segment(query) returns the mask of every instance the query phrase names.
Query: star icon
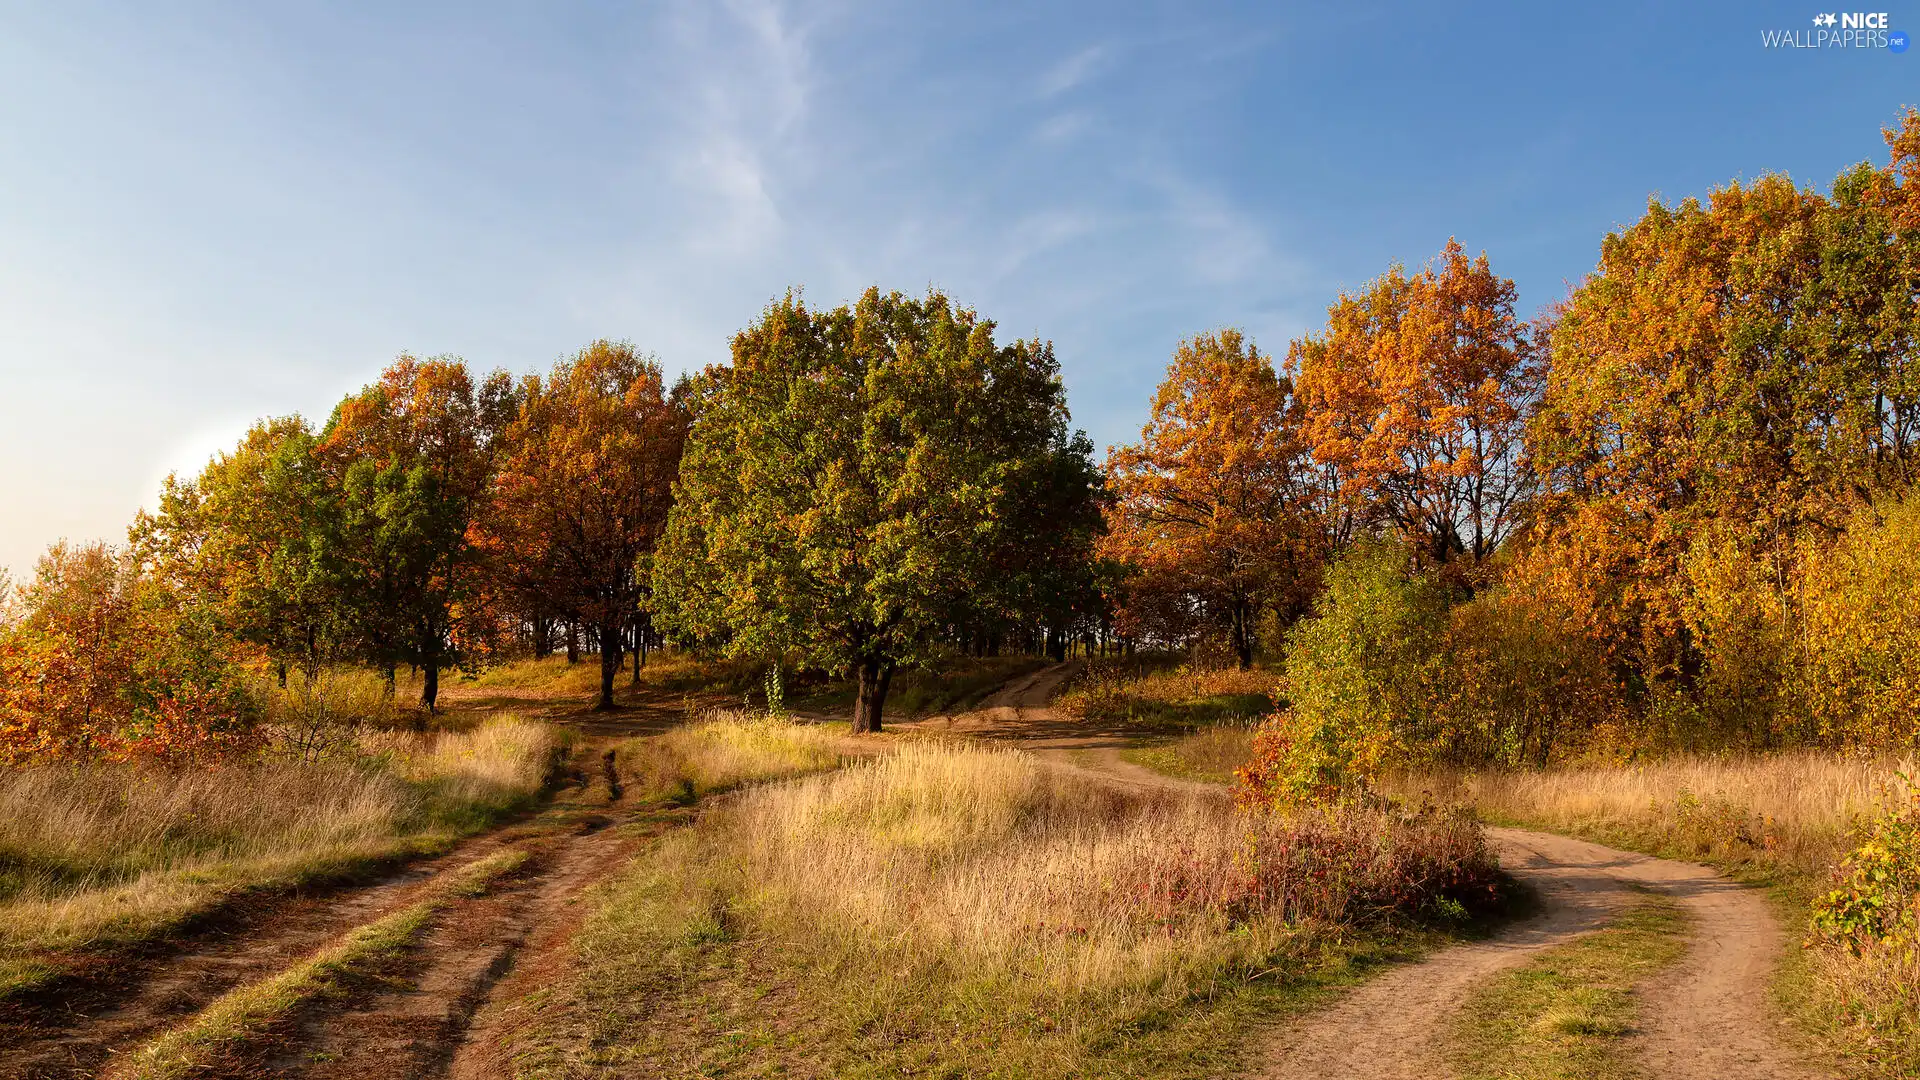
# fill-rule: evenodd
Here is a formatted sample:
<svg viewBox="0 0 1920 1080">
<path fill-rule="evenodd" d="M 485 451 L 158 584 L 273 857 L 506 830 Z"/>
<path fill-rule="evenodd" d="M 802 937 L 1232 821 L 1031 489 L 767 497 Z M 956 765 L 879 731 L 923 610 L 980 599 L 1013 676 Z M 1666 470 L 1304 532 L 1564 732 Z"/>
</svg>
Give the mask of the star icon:
<svg viewBox="0 0 1920 1080">
<path fill-rule="evenodd" d="M 1828 13 L 1824 15 L 1825 25 L 1831 27 L 1835 25 L 1836 21 L 1836 16 L 1832 13 Z"/>
<path fill-rule="evenodd" d="M 1831 13 L 1824 14 L 1816 14 L 1812 20 L 1813 25 L 1817 27 L 1834 25 L 1837 20 L 1835 15 Z"/>
</svg>

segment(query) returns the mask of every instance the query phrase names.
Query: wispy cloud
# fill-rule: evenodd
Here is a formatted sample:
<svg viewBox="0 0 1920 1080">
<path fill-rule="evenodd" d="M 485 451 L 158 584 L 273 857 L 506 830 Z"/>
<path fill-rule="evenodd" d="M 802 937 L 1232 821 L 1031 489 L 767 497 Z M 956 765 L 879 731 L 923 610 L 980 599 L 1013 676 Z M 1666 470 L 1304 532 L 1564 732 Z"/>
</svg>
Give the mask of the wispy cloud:
<svg viewBox="0 0 1920 1080">
<path fill-rule="evenodd" d="M 1037 87 L 1040 98 L 1052 98 L 1065 94 L 1089 82 L 1104 68 L 1115 50 L 1108 44 L 1097 44 L 1079 50 L 1056 64 L 1042 76 Z"/>
<path fill-rule="evenodd" d="M 1089 129 L 1093 121 L 1091 114 L 1085 111 L 1076 110 L 1050 115 L 1034 129 L 1033 138 L 1036 143 L 1055 146 L 1069 142 Z"/>
<path fill-rule="evenodd" d="M 675 135 L 665 155 L 682 178 L 683 193 L 698 212 L 682 221 L 683 243 L 694 253 L 751 257 L 778 242 L 785 219 L 777 173 L 792 168 L 805 149 L 813 81 L 808 33 L 778 0 L 730 0 L 716 5 L 695 0 L 675 7 L 671 21 L 675 55 L 663 75 L 680 85 L 673 99 L 687 103 L 684 114 L 673 118 Z"/>
</svg>

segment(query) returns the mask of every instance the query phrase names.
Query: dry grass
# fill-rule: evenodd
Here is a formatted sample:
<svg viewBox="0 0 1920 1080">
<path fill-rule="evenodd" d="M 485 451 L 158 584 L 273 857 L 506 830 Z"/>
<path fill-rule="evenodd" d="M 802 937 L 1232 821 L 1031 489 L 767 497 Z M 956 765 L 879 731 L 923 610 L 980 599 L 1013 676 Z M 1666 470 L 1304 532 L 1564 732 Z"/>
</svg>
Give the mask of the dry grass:
<svg viewBox="0 0 1920 1080">
<path fill-rule="evenodd" d="M 1679 757 L 1629 765 L 1564 768 L 1537 772 L 1425 770 L 1387 778 L 1381 786 L 1402 793 L 1431 792 L 1437 797 L 1476 806 L 1487 817 L 1540 826 L 1754 871 L 1810 874 L 1822 877 L 1849 847 L 1854 824 L 1875 811 L 1896 771 L 1914 768 L 1914 762 L 1806 751 L 1765 756 Z"/>
<path fill-rule="evenodd" d="M 1920 949 L 1910 940 L 1889 942 L 1856 952 L 1827 943 L 1808 951 L 1808 978 L 1814 990 L 1810 1003 L 1815 1016 L 1836 1036 L 1834 1041 L 1842 1051 L 1864 1063 L 1870 1075 L 1905 1078 L 1920 1076 Z"/>
<path fill-rule="evenodd" d="M 707 793 L 728 789 L 746 782 L 789 777 L 838 767 L 847 756 L 872 750 L 846 736 L 844 725 L 804 724 L 737 710 L 709 710 L 697 722 L 673 729 L 661 735 L 628 740 L 616 749 L 622 781 L 639 796 L 688 803 Z"/>
<path fill-rule="evenodd" d="M 1122 753 L 1125 758 L 1165 774 L 1195 781 L 1228 784 L 1234 781 L 1236 771 L 1249 760 L 1255 726 L 1235 724 L 1204 727 L 1177 740 L 1129 748 Z"/>
<path fill-rule="evenodd" d="M 334 753 L 321 760 L 236 762 L 185 770 L 106 764 L 32 767 L 0 771 L 0 944 L 21 961 L 29 951 L 139 938 L 163 931 L 241 888 L 294 883 L 340 873 L 409 852 L 432 849 L 487 824 L 532 797 L 542 784 L 555 744 L 550 728 L 506 718 L 464 734 L 359 733 L 350 754 Z M 0 993 L 22 977 L 25 964 L 0 972 Z"/>
<path fill-rule="evenodd" d="M 1028 1076 L 1201 1074 L 1236 1058 L 1239 1034 L 1280 996 L 1340 968 L 1356 949 L 1407 917 L 1449 910 L 1489 889 L 1489 862 L 1476 827 L 1456 817 L 1351 808 L 1293 819 L 1241 816 L 1216 799 L 1131 793 L 1016 752 L 921 740 L 828 775 L 751 789 L 667 841 L 616 885 L 579 940 L 581 973 L 562 1012 L 575 1026 L 523 1047 L 522 1075 L 586 1075 L 608 1065 L 625 1071 L 854 1076 L 915 1074 Z"/>
<path fill-rule="evenodd" d="M 1055 708 L 1069 716 L 1094 721 L 1156 727 L 1184 727 L 1247 724 L 1272 711 L 1278 674 L 1260 669 L 1196 668 L 1188 665 L 1172 666 L 1149 658 L 1120 660 L 1091 661 L 1087 672 L 1054 701 Z"/>
<path fill-rule="evenodd" d="M 473 676 L 461 676 L 455 683 L 489 689 L 534 690 L 566 694 L 586 694 L 598 691 L 601 672 L 598 655 L 583 654 L 578 662 L 569 663 L 563 654 L 537 659 L 524 659 L 488 667 Z"/>
</svg>

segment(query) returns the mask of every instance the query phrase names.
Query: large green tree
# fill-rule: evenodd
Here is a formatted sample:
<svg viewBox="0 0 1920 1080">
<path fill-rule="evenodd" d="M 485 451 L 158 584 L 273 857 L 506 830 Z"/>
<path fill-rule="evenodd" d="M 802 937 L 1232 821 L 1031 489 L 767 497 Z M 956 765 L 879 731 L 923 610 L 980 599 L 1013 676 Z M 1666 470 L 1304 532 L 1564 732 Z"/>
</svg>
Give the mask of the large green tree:
<svg viewBox="0 0 1920 1080">
<path fill-rule="evenodd" d="M 996 344 L 993 324 L 936 292 L 919 300 L 870 288 L 856 304 L 819 312 L 790 294 L 734 339 L 731 364 L 705 373 L 694 397 L 695 418 L 665 542 L 655 564 L 655 590 L 669 631 L 718 642 L 734 655 L 798 654 L 809 664 L 851 672 L 858 683 L 854 731 L 877 731 L 893 669 L 919 659 L 956 620 L 991 606 L 1000 613 L 1059 597 L 1057 567 L 1087 565 L 1097 525 L 1098 484 L 1087 441 L 1070 433 L 1059 369 L 1049 345 L 1027 341 Z M 1049 513 L 1068 527 L 1037 529 L 1035 514 Z"/>
<path fill-rule="evenodd" d="M 341 402 L 315 448 L 338 502 L 339 525 L 326 558 L 339 570 L 340 599 L 360 655 L 391 674 L 397 663 L 416 665 L 424 674 L 422 705 L 435 707 L 440 671 L 462 661 L 468 602 L 480 594 L 479 551 L 468 539 L 488 492 L 497 437 L 515 411 L 510 380 L 501 372 L 478 385 L 458 359 L 400 357 L 371 385 Z"/>
<path fill-rule="evenodd" d="M 185 602 L 205 605 L 223 631 L 264 651 L 278 665 L 283 683 L 289 663 L 314 671 L 331 642 L 339 613 L 337 580 L 326 559 L 338 527 L 334 501 L 314 455 L 314 435 L 302 417 L 288 415 L 255 423 L 232 451 L 219 454 L 195 479 L 166 478 L 155 513 L 141 512 L 130 531 L 136 557 Z"/>
</svg>

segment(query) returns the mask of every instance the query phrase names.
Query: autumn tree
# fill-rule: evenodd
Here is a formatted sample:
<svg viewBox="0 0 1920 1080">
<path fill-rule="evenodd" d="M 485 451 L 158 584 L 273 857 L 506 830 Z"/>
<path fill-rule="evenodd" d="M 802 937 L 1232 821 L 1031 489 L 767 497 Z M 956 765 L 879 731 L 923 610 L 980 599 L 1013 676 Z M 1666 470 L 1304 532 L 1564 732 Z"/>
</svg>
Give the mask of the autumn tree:
<svg viewBox="0 0 1920 1080">
<path fill-rule="evenodd" d="M 513 413 L 511 381 L 501 372 L 477 386 L 463 363 L 450 357 L 422 360 L 402 355 L 372 385 L 340 402 L 315 447 L 338 502 L 338 523 L 327 558 L 339 569 L 341 601 L 359 654 L 391 675 L 397 663 L 416 665 L 424 674 L 422 705 L 435 706 L 440 671 L 461 661 L 464 603 L 479 590 L 477 552 L 468 537 L 489 491 L 496 437 Z"/>
<path fill-rule="evenodd" d="M 186 602 L 209 605 L 223 632 L 261 649 L 276 662 L 283 686 L 288 664 L 298 664 L 311 676 L 331 644 L 338 614 L 338 583 L 326 558 L 338 525 L 333 513 L 335 505 L 314 454 L 315 438 L 303 418 L 291 416 L 265 420 L 251 427 L 234 450 L 220 454 L 194 479 L 166 478 L 155 513 L 141 512 L 130 531 L 135 556 Z"/>
<path fill-rule="evenodd" d="M 1396 266 L 1355 295 L 1342 294 L 1329 309 L 1325 330 L 1292 342 L 1288 359 L 1314 460 L 1336 479 L 1336 509 L 1403 533 L 1436 562 L 1485 559 L 1513 529 L 1532 478 L 1523 463 L 1526 418 L 1542 374 L 1528 326 L 1516 318 L 1514 283 L 1494 275 L 1484 254 L 1470 261 L 1459 244 L 1451 240 L 1434 264 L 1411 276 Z"/>
<path fill-rule="evenodd" d="M 854 306 L 816 311 L 789 294 L 733 340 L 731 365 L 706 372 L 695 391 L 693 428 L 654 581 L 666 625 L 678 634 L 717 642 L 733 655 L 776 656 L 793 651 L 812 665 L 851 672 L 857 683 L 854 731 L 877 731 L 894 668 L 924 657 L 940 631 L 989 596 L 1015 604 L 1021 593 L 1006 581 L 1056 557 L 1056 545 L 1079 543 L 1089 531 L 1035 529 L 1030 501 L 1037 491 L 1070 520 L 1084 520 L 1097 494 L 1085 440 L 1071 436 L 1058 367 L 1050 346 L 1029 341 L 996 344 L 992 324 L 935 292 L 920 300 L 869 289 Z"/>
<path fill-rule="evenodd" d="M 1104 552 L 1138 571 L 1129 587 L 1130 616 L 1179 632 L 1197 624 L 1223 629 L 1242 669 L 1252 667 L 1256 624 L 1263 610 L 1295 616 L 1309 597 L 1319 552 L 1317 515 L 1304 452 L 1293 423 L 1290 381 L 1276 373 L 1270 358 L 1232 329 L 1199 335 L 1179 345 L 1138 443 L 1111 450 L 1107 470 L 1114 501 Z"/>
<path fill-rule="evenodd" d="M 1764 560 L 1773 594 L 1741 603 L 1742 610 L 1781 603 L 1798 544 L 1829 542 L 1847 528 L 1858 510 L 1913 484 L 1920 461 L 1920 367 L 1912 362 L 1920 272 L 1920 216 L 1913 212 L 1920 120 L 1911 113 L 1887 136 L 1895 152 L 1885 169 L 1861 165 L 1839 176 L 1829 198 L 1778 175 L 1716 189 L 1704 202 L 1652 203 L 1640 221 L 1604 240 L 1599 264 L 1563 304 L 1553 333 L 1552 372 L 1531 438 L 1547 491 L 1541 510 L 1543 557 L 1571 560 L 1589 521 L 1609 521 L 1604 540 L 1621 569 L 1615 646 L 1640 677 L 1686 689 L 1718 677 L 1707 667 L 1710 636 L 1725 637 L 1699 616 L 1701 583 L 1725 576 L 1693 547 L 1711 538 L 1721 561 Z"/>
<path fill-rule="evenodd" d="M 650 581 L 644 566 L 665 527 L 687 429 L 687 412 L 678 394 L 667 391 L 658 363 L 639 355 L 632 345 L 602 340 L 555 367 L 547 377 L 529 376 L 519 385 L 519 413 L 505 431 L 491 506 L 484 529 L 505 571 L 553 590 L 545 599 L 548 609 L 576 613 L 599 628 L 601 655 L 600 709 L 611 709 L 624 631 L 638 618 Z"/>
</svg>

